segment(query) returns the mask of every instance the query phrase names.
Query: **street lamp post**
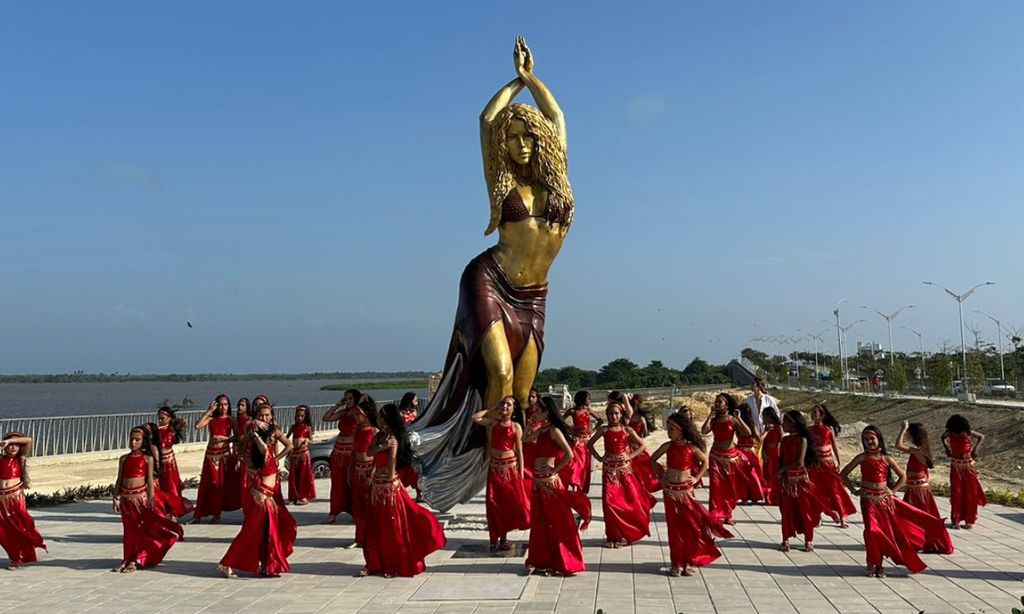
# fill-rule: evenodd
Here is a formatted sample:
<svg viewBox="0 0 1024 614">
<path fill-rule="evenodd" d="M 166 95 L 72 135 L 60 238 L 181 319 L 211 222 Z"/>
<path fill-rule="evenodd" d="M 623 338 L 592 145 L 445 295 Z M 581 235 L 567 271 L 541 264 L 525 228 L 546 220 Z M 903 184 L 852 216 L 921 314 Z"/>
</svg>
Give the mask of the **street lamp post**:
<svg viewBox="0 0 1024 614">
<path fill-rule="evenodd" d="M 842 329 L 840 313 L 840 305 L 848 299 L 842 298 L 837 303 L 834 311 L 834 315 L 836 319 L 837 343 L 840 367 L 842 374 L 842 386 L 844 390 L 847 386 L 847 377 L 844 365 L 843 353 L 844 354 Z"/>
<path fill-rule="evenodd" d="M 967 369 L 966 348 L 964 331 L 963 308 L 962 309 L 963 302 L 973 294 L 975 290 L 983 286 L 994 285 L 994 282 L 990 281 L 978 284 L 961 294 L 956 293 L 942 285 L 929 281 L 922 281 L 924 285 L 936 286 L 942 289 L 958 302 L 961 343 L 962 364 L 963 368 L 962 381 L 964 382 L 963 391 L 965 393 L 969 392 L 969 379 L 967 375 Z"/>
<path fill-rule="evenodd" d="M 1002 329 L 1000 321 L 993 316 L 983 311 L 975 310 L 975 312 L 986 316 L 996 324 L 997 328 L 997 336 L 999 340 L 998 351 L 999 349 L 1000 367 L 1000 378 L 1005 381 L 1005 375 L 1002 340 Z"/>
<path fill-rule="evenodd" d="M 889 344 L 890 364 L 894 366 L 894 357 L 893 340 L 891 328 L 891 322 L 904 310 L 915 307 L 912 305 L 908 305 L 900 308 L 888 315 L 876 309 L 862 305 L 860 308 L 873 311 L 886 320 L 887 324 Z"/>
<path fill-rule="evenodd" d="M 905 326 L 901 326 L 902 329 L 909 331 L 916 335 L 919 339 L 919 351 L 921 355 L 921 359 L 922 367 L 921 366 L 922 379 L 926 379 L 926 366 L 924 353 L 923 346 L 923 335 L 919 332 L 915 330 Z"/>
<path fill-rule="evenodd" d="M 866 320 L 860 319 L 850 323 L 846 326 L 840 328 L 841 332 L 842 344 L 845 348 L 846 344 L 846 334 L 853 326 Z M 844 375 L 844 380 L 849 378 L 847 376 L 849 370 L 848 363 L 848 357 L 843 367 Z"/>
</svg>

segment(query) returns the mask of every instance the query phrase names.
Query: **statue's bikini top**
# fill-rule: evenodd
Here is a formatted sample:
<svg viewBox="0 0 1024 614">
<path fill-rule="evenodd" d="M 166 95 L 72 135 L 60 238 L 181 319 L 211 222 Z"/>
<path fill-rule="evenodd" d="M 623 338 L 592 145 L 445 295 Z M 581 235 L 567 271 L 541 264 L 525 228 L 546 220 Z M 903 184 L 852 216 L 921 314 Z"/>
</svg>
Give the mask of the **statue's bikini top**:
<svg viewBox="0 0 1024 614">
<path fill-rule="evenodd" d="M 543 218 L 545 216 L 533 215 L 531 216 L 519 192 L 516 188 L 512 188 L 503 200 L 502 204 L 501 223 L 513 223 L 523 221 L 531 217 Z"/>
</svg>

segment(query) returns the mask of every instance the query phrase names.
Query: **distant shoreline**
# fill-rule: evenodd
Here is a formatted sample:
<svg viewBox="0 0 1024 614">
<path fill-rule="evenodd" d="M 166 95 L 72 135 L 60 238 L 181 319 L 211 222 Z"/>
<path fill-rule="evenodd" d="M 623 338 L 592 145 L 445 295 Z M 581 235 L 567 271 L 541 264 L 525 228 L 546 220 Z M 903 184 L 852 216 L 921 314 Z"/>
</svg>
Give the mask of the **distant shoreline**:
<svg viewBox="0 0 1024 614">
<path fill-rule="evenodd" d="M 319 388 L 323 391 L 342 391 L 350 389 L 375 389 L 379 390 L 402 389 L 420 389 L 429 387 L 426 379 L 420 380 L 387 380 L 325 385 Z"/>
<path fill-rule="evenodd" d="M 372 383 L 377 388 L 394 380 L 403 380 L 395 383 L 405 383 L 413 379 L 421 383 L 420 388 L 425 387 L 425 382 L 431 373 L 426 371 L 400 371 L 398 372 L 323 372 L 290 374 L 286 373 L 261 373 L 241 374 L 219 373 L 179 374 L 121 374 L 87 373 L 4 375 L 0 374 L 0 384 L 39 383 L 57 384 L 64 383 L 92 383 L 179 382 L 248 381 L 254 380 L 269 381 L 346 380 Z"/>
</svg>

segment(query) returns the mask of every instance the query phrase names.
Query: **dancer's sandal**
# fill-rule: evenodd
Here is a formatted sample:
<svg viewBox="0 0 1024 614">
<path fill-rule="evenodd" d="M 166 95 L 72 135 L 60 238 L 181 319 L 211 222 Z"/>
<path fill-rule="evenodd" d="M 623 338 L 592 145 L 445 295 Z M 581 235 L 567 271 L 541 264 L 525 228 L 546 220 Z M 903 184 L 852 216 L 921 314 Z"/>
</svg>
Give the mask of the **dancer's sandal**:
<svg viewBox="0 0 1024 614">
<path fill-rule="evenodd" d="M 218 572 L 225 578 L 238 578 L 237 574 L 233 571 L 231 567 L 218 563 L 217 568 Z"/>
<path fill-rule="evenodd" d="M 670 568 L 669 572 L 669 576 L 674 577 L 678 577 L 683 574 L 682 573 L 681 569 L 678 567 L 674 566 Z"/>
</svg>

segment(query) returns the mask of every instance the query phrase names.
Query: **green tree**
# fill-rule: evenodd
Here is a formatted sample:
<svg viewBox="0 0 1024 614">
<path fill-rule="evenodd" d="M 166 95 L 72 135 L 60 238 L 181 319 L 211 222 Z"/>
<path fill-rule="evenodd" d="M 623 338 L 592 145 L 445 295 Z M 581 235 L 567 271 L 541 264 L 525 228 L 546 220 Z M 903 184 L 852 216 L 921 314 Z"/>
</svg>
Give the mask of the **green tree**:
<svg viewBox="0 0 1024 614">
<path fill-rule="evenodd" d="M 597 379 L 597 383 L 611 386 L 624 387 L 633 387 L 639 378 L 638 375 L 639 366 L 632 361 L 626 358 L 618 358 L 601 367 L 598 373 Z"/>
<path fill-rule="evenodd" d="M 943 395 L 948 395 L 953 381 L 953 371 L 950 365 L 950 357 L 943 354 L 936 354 L 927 364 L 927 378 L 932 390 L 932 394 Z"/>
<path fill-rule="evenodd" d="M 980 391 L 985 379 L 985 372 L 981 357 L 978 352 L 968 353 L 967 362 L 967 375 L 969 382 L 969 390 L 976 393 Z"/>
<path fill-rule="evenodd" d="M 900 393 L 905 393 L 907 389 L 907 368 L 903 360 L 897 360 L 885 371 L 885 379 L 891 389 Z"/>
</svg>

